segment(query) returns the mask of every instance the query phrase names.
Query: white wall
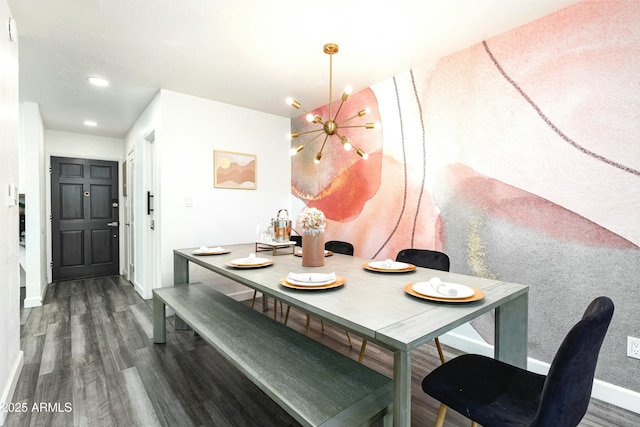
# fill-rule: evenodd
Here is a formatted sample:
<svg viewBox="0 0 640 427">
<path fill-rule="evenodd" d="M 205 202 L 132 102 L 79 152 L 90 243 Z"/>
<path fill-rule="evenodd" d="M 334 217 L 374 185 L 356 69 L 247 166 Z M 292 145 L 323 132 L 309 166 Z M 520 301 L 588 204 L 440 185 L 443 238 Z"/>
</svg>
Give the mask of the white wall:
<svg viewBox="0 0 640 427">
<path fill-rule="evenodd" d="M 123 157 L 122 152 L 123 140 L 118 138 L 112 138 L 83 134 L 70 133 L 50 130 L 45 130 L 46 151 L 49 156 L 80 158 L 94 159 L 116 161 L 121 161 Z"/>
<path fill-rule="evenodd" d="M 139 148 L 145 149 L 143 138 L 151 129 L 155 130 L 156 158 L 156 231 L 159 235 L 159 271 L 158 280 L 143 283 L 145 298 L 149 298 L 151 287 L 173 284 L 173 248 L 225 245 L 255 241 L 256 226 L 267 227 L 271 218 L 282 208 L 290 209 L 290 171 L 289 142 L 285 137 L 290 130 L 290 119 L 200 98 L 162 90 L 127 136 L 125 149 L 130 151 L 135 138 L 136 167 L 141 175 L 142 157 Z M 218 189 L 213 186 L 213 149 L 257 154 L 257 190 Z M 233 284 L 199 268 L 190 275 L 193 281 L 215 281 L 229 294 L 247 291 L 242 285 Z M 140 195 L 147 194 L 141 179 L 136 190 Z M 192 199 L 192 207 L 186 207 L 186 198 Z M 153 253 L 151 248 L 138 252 Z"/>
<path fill-rule="evenodd" d="M 21 146 L 23 150 L 22 160 L 20 164 L 22 184 L 21 192 L 25 192 L 25 271 L 26 291 L 24 307 L 33 307 L 41 305 L 47 285 L 47 260 L 46 227 L 48 223 L 46 209 L 46 176 L 44 138 L 44 127 L 38 105 L 33 103 L 23 103 L 20 107 L 20 120 Z"/>
<path fill-rule="evenodd" d="M 0 237 L 0 275 L 0 326 L 0 394 L 0 403 L 3 408 L 10 402 L 23 364 L 23 354 L 20 350 L 20 342 L 19 285 L 20 281 L 19 268 L 19 248 L 18 223 L 19 219 L 17 202 L 13 207 L 9 202 L 9 185 L 18 185 L 19 108 L 18 97 L 18 41 L 9 41 L 6 30 L 10 13 L 6 0 L 0 0 L 0 20 L 3 26 L 3 32 L 0 38 L 0 62 L 2 69 L 2 79 L 0 79 Z M 3 410 L 0 414 L 0 425 L 4 424 L 5 413 Z"/>
</svg>

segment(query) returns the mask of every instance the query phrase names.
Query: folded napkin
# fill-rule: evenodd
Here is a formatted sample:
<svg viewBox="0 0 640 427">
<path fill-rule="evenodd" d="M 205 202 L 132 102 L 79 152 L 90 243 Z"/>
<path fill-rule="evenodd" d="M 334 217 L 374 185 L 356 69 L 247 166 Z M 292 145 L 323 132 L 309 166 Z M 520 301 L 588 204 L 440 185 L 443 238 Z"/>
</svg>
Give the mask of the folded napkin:
<svg viewBox="0 0 640 427">
<path fill-rule="evenodd" d="M 257 263 L 256 262 L 256 258 L 255 253 L 250 253 L 246 259 L 245 258 L 244 263 L 249 264 Z"/>
<path fill-rule="evenodd" d="M 209 248 L 206 246 L 202 246 L 196 251 L 203 252 L 219 252 L 224 251 L 224 248 L 218 246 L 218 247 L 213 248 Z"/>
<path fill-rule="evenodd" d="M 294 273 L 290 272 L 287 278 L 297 282 L 306 283 L 319 283 L 332 281 L 336 281 L 336 276 L 335 272 L 323 274 L 324 273 Z"/>
<path fill-rule="evenodd" d="M 394 261 L 390 259 L 386 259 L 382 264 L 382 267 L 385 268 L 392 268 L 394 264 Z"/>
<path fill-rule="evenodd" d="M 450 297 L 454 297 L 458 295 L 458 290 L 450 287 L 446 283 L 442 283 L 441 279 L 437 277 L 429 279 L 429 283 L 434 290 L 441 295 Z"/>
</svg>

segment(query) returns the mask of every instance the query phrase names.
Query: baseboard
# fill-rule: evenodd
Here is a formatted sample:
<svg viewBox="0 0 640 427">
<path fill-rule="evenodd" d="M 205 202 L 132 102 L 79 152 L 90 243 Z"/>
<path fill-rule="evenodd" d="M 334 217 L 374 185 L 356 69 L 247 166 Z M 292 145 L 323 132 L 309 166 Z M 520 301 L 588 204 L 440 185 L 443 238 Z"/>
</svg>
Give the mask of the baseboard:
<svg viewBox="0 0 640 427">
<path fill-rule="evenodd" d="M 595 378 L 592 391 L 592 397 L 601 401 L 606 402 L 629 411 L 640 414 L 640 393 L 611 384 Z M 478 354 L 493 357 L 494 351 L 493 347 L 485 342 L 454 332 L 449 332 L 439 338 L 441 343 L 457 349 L 464 352 Z M 532 358 L 528 358 L 527 366 L 530 371 L 545 375 L 548 374 L 549 364 Z"/>
<path fill-rule="evenodd" d="M 130 282 L 133 284 L 134 288 L 135 291 L 144 299 L 151 299 L 151 296 L 147 297 L 145 296 L 144 289 L 136 282 Z"/>
<path fill-rule="evenodd" d="M 39 307 L 42 306 L 46 295 L 46 293 L 48 290 L 48 283 L 43 283 L 42 287 L 41 288 L 41 294 L 40 296 L 25 298 L 24 302 L 23 303 L 25 308 Z"/>
<path fill-rule="evenodd" d="M 13 396 L 24 364 L 24 355 L 23 351 L 19 351 L 10 373 L 9 379 L 5 385 L 1 398 L 0 402 L 5 409 L 12 401 Z M 0 426 L 3 426 L 6 418 L 7 412 L 1 410 L 0 415 Z"/>
<path fill-rule="evenodd" d="M 41 297 L 33 297 L 29 298 L 25 298 L 24 301 L 24 308 L 29 308 L 42 306 L 43 298 Z"/>
</svg>

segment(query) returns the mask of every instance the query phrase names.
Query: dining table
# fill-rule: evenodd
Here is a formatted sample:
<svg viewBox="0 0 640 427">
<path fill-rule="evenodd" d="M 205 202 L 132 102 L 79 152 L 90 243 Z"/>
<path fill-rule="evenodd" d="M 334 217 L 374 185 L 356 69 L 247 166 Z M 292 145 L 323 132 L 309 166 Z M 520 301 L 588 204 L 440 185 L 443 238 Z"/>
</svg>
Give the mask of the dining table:
<svg viewBox="0 0 640 427">
<path fill-rule="evenodd" d="M 255 243 L 224 245 L 216 253 L 200 254 L 197 248 L 174 249 L 174 284 L 189 283 L 190 262 L 260 292 L 267 298 L 273 298 L 320 319 L 324 320 L 391 351 L 393 355 L 393 426 L 411 426 L 411 355 L 413 350 L 425 343 L 488 312 L 494 311 L 494 358 L 526 369 L 527 360 L 528 286 L 504 281 L 418 267 L 393 270 L 372 267 L 378 261 L 363 257 L 334 254 L 325 258 L 325 265 L 320 267 L 304 267 L 299 256 L 295 254 L 272 256 L 254 253 Z M 416 286 L 431 283 L 459 285 L 473 289 L 473 296 L 466 298 L 438 298 L 415 292 Z M 336 273 L 336 286 L 291 287 L 285 279 L 291 274 Z M 256 266 L 249 266 L 237 261 L 253 257 L 260 258 Z"/>
</svg>

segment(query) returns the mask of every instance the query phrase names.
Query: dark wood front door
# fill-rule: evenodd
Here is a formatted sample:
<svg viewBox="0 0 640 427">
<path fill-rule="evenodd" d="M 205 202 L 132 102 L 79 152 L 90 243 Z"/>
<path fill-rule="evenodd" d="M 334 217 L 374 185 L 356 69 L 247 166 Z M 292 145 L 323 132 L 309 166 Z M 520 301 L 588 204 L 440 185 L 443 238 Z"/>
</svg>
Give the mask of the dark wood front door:
<svg viewBox="0 0 640 427">
<path fill-rule="evenodd" d="M 118 274 L 119 270 L 118 184 L 118 162 L 108 161 L 55 157 L 51 157 L 52 246 L 52 277 L 53 281 Z"/>
</svg>

